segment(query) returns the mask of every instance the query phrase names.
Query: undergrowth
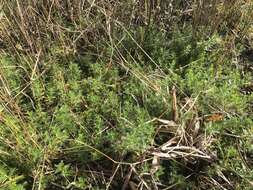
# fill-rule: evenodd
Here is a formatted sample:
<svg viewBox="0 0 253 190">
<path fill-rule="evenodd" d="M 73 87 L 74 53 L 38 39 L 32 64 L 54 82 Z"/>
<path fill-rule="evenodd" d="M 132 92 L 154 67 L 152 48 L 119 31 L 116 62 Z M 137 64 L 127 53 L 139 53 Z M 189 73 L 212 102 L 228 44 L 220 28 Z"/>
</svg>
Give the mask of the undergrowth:
<svg viewBox="0 0 253 190">
<path fill-rule="evenodd" d="M 12 190 L 24 189 L 132 189 L 252 189 L 253 148 L 252 141 L 253 126 L 252 103 L 253 99 L 252 70 L 252 5 L 251 1 L 192 1 L 181 0 L 176 2 L 154 1 L 49 1 L 7 1 L 1 1 L 0 26 L 0 188 Z"/>
</svg>

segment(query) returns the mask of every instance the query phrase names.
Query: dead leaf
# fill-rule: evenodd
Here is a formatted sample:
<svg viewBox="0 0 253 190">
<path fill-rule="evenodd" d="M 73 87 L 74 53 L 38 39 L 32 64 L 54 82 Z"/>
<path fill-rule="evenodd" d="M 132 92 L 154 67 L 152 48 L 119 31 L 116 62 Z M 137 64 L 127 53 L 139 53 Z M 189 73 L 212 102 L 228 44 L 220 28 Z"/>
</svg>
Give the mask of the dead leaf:
<svg viewBox="0 0 253 190">
<path fill-rule="evenodd" d="M 176 127 L 179 125 L 174 121 L 170 120 L 158 119 L 156 120 L 167 126 Z"/>
<path fill-rule="evenodd" d="M 152 169 L 151 167 L 150 173 L 153 174 L 157 172 L 159 170 L 160 166 L 160 158 L 156 155 L 154 155 L 152 162 Z"/>
<path fill-rule="evenodd" d="M 224 115 L 221 113 L 214 113 L 210 115 L 204 117 L 204 120 L 207 122 L 211 122 L 222 121 L 224 119 Z"/>
</svg>

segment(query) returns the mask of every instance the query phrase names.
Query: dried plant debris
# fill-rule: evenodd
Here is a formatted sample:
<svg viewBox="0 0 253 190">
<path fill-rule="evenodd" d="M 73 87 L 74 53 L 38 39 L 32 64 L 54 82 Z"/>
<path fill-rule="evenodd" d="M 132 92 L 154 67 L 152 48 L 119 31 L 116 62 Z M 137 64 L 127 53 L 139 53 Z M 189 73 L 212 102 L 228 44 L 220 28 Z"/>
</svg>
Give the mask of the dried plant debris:
<svg viewBox="0 0 253 190">
<path fill-rule="evenodd" d="M 194 1 L 190 0 L 165 1 L 73 0 L 62 1 L 58 0 L 0 0 L 0 189 L 9 190 L 68 190 L 96 190 L 100 189 L 145 190 L 192 190 L 220 189 L 229 190 L 253 189 L 253 137 L 252 54 L 253 2 L 249 0 Z"/>
</svg>

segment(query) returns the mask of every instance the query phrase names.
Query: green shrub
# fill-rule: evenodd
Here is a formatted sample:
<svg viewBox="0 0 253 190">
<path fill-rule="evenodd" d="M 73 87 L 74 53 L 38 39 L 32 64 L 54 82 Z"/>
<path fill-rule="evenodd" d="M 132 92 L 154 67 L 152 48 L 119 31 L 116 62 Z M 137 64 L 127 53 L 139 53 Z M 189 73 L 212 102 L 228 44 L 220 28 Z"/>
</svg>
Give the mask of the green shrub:
<svg viewBox="0 0 253 190">
<path fill-rule="evenodd" d="M 249 19 L 239 23 L 245 16 L 229 18 L 236 11 L 231 4 L 222 4 L 221 8 L 231 5 L 230 9 L 222 15 L 216 3 L 207 18 L 213 18 L 215 12 L 221 20 L 227 21 L 218 26 L 210 20 L 205 23 L 210 25 L 205 29 L 201 28 L 202 21 L 196 12 L 202 6 L 190 1 L 179 1 L 168 4 L 164 2 L 106 1 L 55 2 L 43 1 L 36 3 L 28 0 L 23 3 L 17 1 L 3 2 L 4 18 L 0 28 L 0 45 L 4 47 L 0 57 L 0 187 L 6 189 L 121 189 L 123 185 L 142 186 L 147 189 L 169 188 L 180 189 L 250 189 L 252 185 L 252 159 L 253 155 L 252 140 L 252 95 L 244 95 L 240 89 L 252 82 L 252 72 L 244 67 L 243 52 L 249 48 L 243 41 L 237 42 L 241 38 L 245 38 L 245 26 L 251 25 Z M 187 151 L 183 157 L 159 158 L 160 163 L 156 172 L 152 173 L 155 158 L 152 154 L 169 141 L 176 146 L 199 148 L 212 157 L 208 160 L 194 157 Z M 166 126 L 173 118 L 173 99 L 171 92 L 173 85 L 176 89 L 177 105 L 179 114 L 178 127 Z M 222 114 L 221 119 L 211 120 L 205 119 L 216 113 Z M 245 4 L 249 15 L 250 4 Z M 188 13 L 192 7 L 194 14 Z M 199 130 L 195 121 L 199 121 Z M 246 63 L 251 64 L 247 57 Z M 160 131 L 165 128 L 165 133 Z"/>
</svg>

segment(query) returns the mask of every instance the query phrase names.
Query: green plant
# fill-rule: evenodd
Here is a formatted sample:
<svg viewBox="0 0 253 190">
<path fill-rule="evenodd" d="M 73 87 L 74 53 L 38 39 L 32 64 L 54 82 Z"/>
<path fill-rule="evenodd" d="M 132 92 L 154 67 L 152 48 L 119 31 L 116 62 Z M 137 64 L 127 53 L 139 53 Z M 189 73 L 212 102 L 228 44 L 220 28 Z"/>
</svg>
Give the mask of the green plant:
<svg viewBox="0 0 253 190">
<path fill-rule="evenodd" d="M 215 1 L 196 2 L 183 0 L 167 2 L 163 1 L 52 1 L 2 1 L 0 16 L 0 164 L 0 188 L 7 189 L 139 189 L 248 189 L 252 188 L 252 102 L 252 94 L 243 93 L 242 89 L 249 89 L 252 81 L 251 60 L 251 25 L 252 3 L 248 1 L 235 1 L 219 3 Z M 238 12 L 236 6 L 243 7 Z"/>
</svg>

